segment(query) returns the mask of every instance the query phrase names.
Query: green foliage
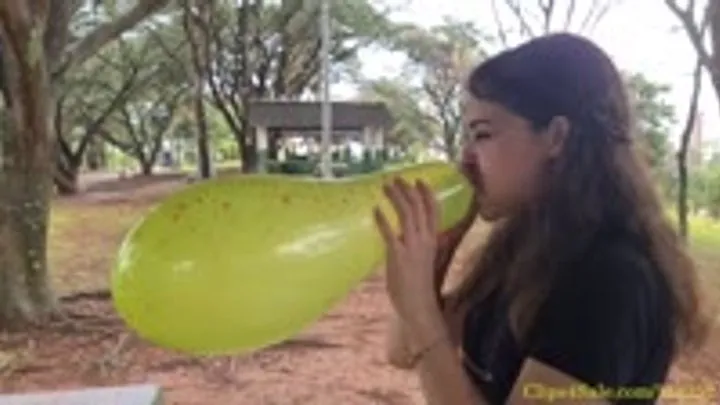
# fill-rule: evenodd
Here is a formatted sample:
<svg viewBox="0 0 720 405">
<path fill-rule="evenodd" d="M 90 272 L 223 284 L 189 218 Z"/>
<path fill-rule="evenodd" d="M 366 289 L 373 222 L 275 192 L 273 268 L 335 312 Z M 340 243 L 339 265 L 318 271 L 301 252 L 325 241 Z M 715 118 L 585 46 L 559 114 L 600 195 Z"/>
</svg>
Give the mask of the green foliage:
<svg viewBox="0 0 720 405">
<path fill-rule="evenodd" d="M 443 149 L 449 158 L 454 158 L 458 151 L 462 133 L 460 101 L 467 72 L 486 55 L 484 48 L 491 39 L 471 24 L 446 18 L 443 23 L 428 30 L 408 24 L 402 25 L 395 29 L 391 43 L 394 50 L 404 53 L 408 59 L 402 77 L 396 80 L 384 79 L 363 84 L 363 95 L 367 98 L 375 98 L 387 103 L 398 123 L 392 135 L 406 145 L 415 140 L 422 140 L 425 145 Z"/>
<path fill-rule="evenodd" d="M 223 156 L 238 156 L 247 145 L 246 139 L 251 135 L 244 116 L 250 99 L 297 99 L 318 91 L 320 82 L 321 33 L 319 23 L 321 2 L 301 0 L 279 0 L 270 2 L 238 1 L 221 0 L 214 3 L 210 17 L 203 23 L 208 53 L 208 100 L 218 112 L 237 144 L 237 152 L 230 153 L 228 139 L 224 137 L 215 144 Z M 330 7 L 332 32 L 330 46 L 331 78 L 334 82 L 358 76 L 359 67 L 358 51 L 374 43 L 382 43 L 391 30 L 392 24 L 387 18 L 385 10 L 370 0 L 332 2 Z M 251 159 L 252 150 L 242 155 Z"/>
<path fill-rule="evenodd" d="M 720 245 L 720 220 L 711 217 L 706 215 L 691 214 L 688 219 L 689 227 L 691 231 L 691 242 L 698 247 L 711 247 L 715 252 Z M 666 209 L 667 217 L 677 228 L 677 210 L 671 205 Z"/>
<path fill-rule="evenodd" d="M 253 2 L 248 5 L 248 10 L 243 10 L 242 5 L 220 4 L 213 17 L 211 37 L 216 51 L 213 56 L 215 84 L 222 96 L 221 104 L 238 103 L 242 82 L 238 82 L 238 74 L 246 62 L 251 70 L 252 93 L 257 97 L 298 97 L 308 90 L 315 90 L 319 83 L 321 36 L 319 24 L 320 2 L 311 2 L 300 0 L 285 0 L 274 2 Z M 360 49 L 382 39 L 389 30 L 390 23 L 380 9 L 367 0 L 333 2 L 330 8 L 332 29 L 330 57 L 335 76 L 339 78 L 345 71 L 355 66 L 357 54 Z M 245 49 L 245 43 L 240 39 L 247 35 L 251 39 L 249 49 Z M 240 13 L 246 13 L 245 20 Z M 242 25 L 247 19 L 247 26 Z"/>
<path fill-rule="evenodd" d="M 222 116 L 219 111 L 207 103 L 206 112 L 206 120 L 208 127 L 208 131 L 213 149 L 216 153 L 221 161 L 229 161 L 238 159 L 239 157 L 236 143 L 231 130 Z"/>
<path fill-rule="evenodd" d="M 122 152 L 138 160 L 145 168 L 153 164 L 162 146 L 163 141 L 185 117 L 184 114 L 188 107 L 188 83 L 187 66 L 177 59 L 184 49 L 185 41 L 174 32 L 171 27 L 161 26 L 155 27 L 146 27 L 136 30 L 133 34 L 115 42 L 87 64 L 87 68 L 110 66 L 113 74 L 100 76 L 108 80 L 124 83 L 130 82 L 131 89 L 125 99 L 112 113 L 101 131 L 103 139 Z M 113 90 L 107 89 L 94 92 L 96 97 L 113 97 Z"/>
<path fill-rule="evenodd" d="M 700 168 L 694 175 L 690 182 L 689 196 L 696 208 L 707 212 L 707 214 L 715 218 L 720 219 L 720 164 L 714 163 L 710 163 Z"/>
<path fill-rule="evenodd" d="M 58 83 L 60 135 L 66 160 L 77 162 L 92 138 L 99 138 L 141 162 L 151 159 L 162 140 L 168 137 L 185 138 L 191 146 L 196 133 L 187 95 L 193 72 L 188 36 L 183 23 L 184 12 L 174 4 L 174 8 L 146 20 L 103 48 L 99 53 L 67 73 Z M 300 0 L 283 0 L 264 2 L 219 0 L 213 3 L 209 19 L 197 22 L 205 36 L 200 47 L 208 52 L 209 61 L 206 93 L 208 129 L 213 147 L 221 159 L 238 159 L 237 143 L 245 131 L 243 116 L 248 93 L 253 98 L 297 98 L 318 88 L 320 57 L 319 3 Z M 333 75 L 336 80 L 356 74 L 359 65 L 358 50 L 372 44 L 387 44 L 396 26 L 387 18 L 387 8 L 375 1 L 362 0 L 349 2 L 333 2 L 330 9 L 333 29 L 331 51 Z M 127 11 L 134 2 L 110 1 L 95 2 L 75 10 L 70 26 L 70 44 L 75 45 L 83 36 Z M 250 87 L 246 88 L 246 69 Z"/>
<path fill-rule="evenodd" d="M 673 105 L 666 101 L 671 89 L 668 85 L 654 82 L 641 73 L 635 73 L 626 76 L 626 84 L 633 109 L 636 132 L 636 145 L 641 155 L 645 158 L 664 197 L 674 201 L 677 187 L 675 162 L 670 141 L 671 129 L 676 121 L 676 113 Z"/>
<path fill-rule="evenodd" d="M 388 142 L 405 147 L 415 141 L 432 139 L 440 130 L 435 117 L 428 113 L 423 111 L 418 101 L 422 97 L 422 93 L 419 89 L 408 86 L 406 82 L 399 80 L 383 79 L 369 81 L 362 84 L 360 90 L 361 99 L 385 102 L 390 111 L 396 124 L 390 133 L 386 135 Z"/>
<path fill-rule="evenodd" d="M 643 151 L 646 155 L 652 168 L 659 171 L 666 166 L 670 157 L 670 147 L 669 138 L 671 127 L 676 122 L 676 113 L 674 107 L 667 100 L 671 88 L 667 85 L 653 82 L 642 74 L 636 73 L 629 76 L 627 83 L 634 108 L 635 116 L 639 131 L 639 142 Z"/>
</svg>

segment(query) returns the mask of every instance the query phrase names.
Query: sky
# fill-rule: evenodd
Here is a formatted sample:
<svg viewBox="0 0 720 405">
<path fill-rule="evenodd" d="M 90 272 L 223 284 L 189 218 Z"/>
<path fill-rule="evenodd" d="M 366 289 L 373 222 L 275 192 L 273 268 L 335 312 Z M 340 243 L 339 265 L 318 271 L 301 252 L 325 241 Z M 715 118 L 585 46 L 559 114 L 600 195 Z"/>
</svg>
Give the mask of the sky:
<svg viewBox="0 0 720 405">
<path fill-rule="evenodd" d="M 684 122 L 691 92 L 695 53 L 684 31 L 679 28 L 679 22 L 662 0 L 619 0 L 620 4 L 612 8 L 591 33 L 582 33 L 592 39 L 607 52 L 621 69 L 645 74 L 649 79 L 672 86 L 672 91 L 666 100 L 675 106 L 679 121 L 674 130 L 679 132 Z M 396 0 L 397 4 L 406 3 L 402 10 L 390 16 L 396 20 L 412 22 L 424 26 L 429 26 L 441 23 L 444 16 L 465 21 L 472 21 L 481 29 L 493 34 L 497 29 L 492 15 L 491 0 Z M 703 114 L 703 137 L 720 140 L 720 115 L 717 101 L 708 78 L 704 75 L 703 91 L 701 95 L 700 110 Z M 397 56 L 376 50 L 367 50 L 362 55 L 364 73 L 370 77 L 380 77 L 394 74 L 402 62 Z M 349 98 L 354 94 L 350 87 L 338 86 L 332 92 L 335 98 Z M 578 4 L 588 7 L 592 2 L 588 0 L 578 0 Z M 507 21 L 513 21 L 512 16 L 504 13 L 503 20 L 507 15 Z M 502 4 L 504 0 L 497 0 L 497 4 Z M 679 0 L 680 5 L 686 1 Z M 580 12 L 587 10 L 578 8 Z M 698 2 L 701 6 L 704 1 Z"/>
</svg>

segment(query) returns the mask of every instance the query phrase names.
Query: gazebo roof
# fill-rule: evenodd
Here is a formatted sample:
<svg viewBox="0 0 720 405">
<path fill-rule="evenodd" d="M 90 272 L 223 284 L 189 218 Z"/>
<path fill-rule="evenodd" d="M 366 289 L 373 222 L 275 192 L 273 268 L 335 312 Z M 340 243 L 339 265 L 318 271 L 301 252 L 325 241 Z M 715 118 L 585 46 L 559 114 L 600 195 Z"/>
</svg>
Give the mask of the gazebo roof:
<svg viewBox="0 0 720 405">
<path fill-rule="evenodd" d="M 288 130 L 313 132 L 321 130 L 322 126 L 321 117 L 321 102 L 261 100 L 256 100 L 250 102 L 248 118 L 251 126 Z M 359 131 L 366 127 L 375 127 L 387 130 L 393 126 L 393 119 L 384 103 L 376 102 L 344 102 L 332 102 L 332 126 L 334 130 L 345 131 Z"/>
</svg>

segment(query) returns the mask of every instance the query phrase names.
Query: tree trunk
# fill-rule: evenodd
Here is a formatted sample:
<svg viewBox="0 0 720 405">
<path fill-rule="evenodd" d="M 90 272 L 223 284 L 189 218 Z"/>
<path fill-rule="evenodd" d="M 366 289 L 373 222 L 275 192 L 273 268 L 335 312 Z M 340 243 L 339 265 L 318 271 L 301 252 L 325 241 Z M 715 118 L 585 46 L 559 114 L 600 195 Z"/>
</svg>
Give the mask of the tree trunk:
<svg viewBox="0 0 720 405">
<path fill-rule="evenodd" d="M 688 172 L 687 165 L 688 148 L 697 110 L 698 99 L 701 83 L 702 68 L 706 69 L 711 78 L 716 95 L 720 101 L 720 0 L 711 0 L 706 3 L 704 12 L 699 20 L 696 20 L 695 2 L 686 2 L 684 7 L 674 0 L 666 0 L 665 3 L 682 24 L 690 42 L 695 49 L 698 59 L 693 78 L 693 91 L 691 96 L 690 105 L 685 127 L 681 137 L 681 143 L 677 158 L 677 165 L 679 181 L 678 202 L 677 210 L 680 234 L 686 241 L 689 233 L 687 216 L 688 214 L 687 191 Z M 710 50 L 706 46 L 706 35 L 708 28 L 710 32 Z"/>
<path fill-rule="evenodd" d="M 250 127 L 246 124 L 242 133 L 236 137 L 241 152 L 242 168 L 242 173 L 253 173 L 258 171 L 258 163 L 257 149 L 254 140 L 256 129 Z"/>
<path fill-rule="evenodd" d="M 257 172 L 259 162 L 255 139 L 256 128 L 250 126 L 247 114 L 250 104 L 250 100 L 253 95 L 252 71 L 250 61 L 252 56 L 252 52 L 254 33 L 250 26 L 250 0 L 243 0 L 241 7 L 242 12 L 239 16 L 239 22 L 242 29 L 242 61 L 241 66 L 242 72 L 241 97 L 242 109 L 243 113 L 241 129 L 241 133 L 236 135 L 241 156 L 242 164 L 242 171 L 245 173 Z"/>
<path fill-rule="evenodd" d="M 204 102 L 204 87 L 207 71 L 208 55 L 203 51 L 208 49 L 207 42 L 209 38 L 203 31 L 201 24 L 209 20 L 207 13 L 212 11 L 212 3 L 208 0 L 193 1 L 185 0 L 183 4 L 184 12 L 184 26 L 190 45 L 192 67 L 189 74 L 193 83 L 194 90 L 192 103 L 197 133 L 198 168 L 200 178 L 207 179 L 211 177 L 211 163 L 208 132 Z"/>
<path fill-rule="evenodd" d="M 2 170 L 0 174 L 0 268 L 0 327 L 10 327 L 26 322 L 41 322 L 55 310 L 55 300 L 48 282 L 46 242 L 49 205 L 52 192 L 52 171 L 55 160 L 53 144 L 52 111 L 50 79 L 41 40 L 39 23 L 41 19 L 22 19 L 18 14 L 19 3 L 6 3 L 0 6 L 0 36 L 3 46 L 2 60 L 5 86 L 3 90 L 8 117 L 2 150 Z"/>
<path fill-rule="evenodd" d="M 148 177 L 153 175 L 153 171 L 154 165 L 155 164 L 154 159 L 146 159 L 148 160 L 142 159 L 144 160 L 140 160 L 141 172 L 142 176 L 148 176 Z"/>
<path fill-rule="evenodd" d="M 447 159 L 452 162 L 457 160 L 458 153 L 458 149 L 456 145 L 456 138 L 455 140 L 456 134 L 446 134 L 444 140 L 445 151 Z"/>
<path fill-rule="evenodd" d="M 687 161 L 689 146 L 695 123 L 698 107 L 703 65 L 701 59 L 699 58 L 693 74 L 693 85 L 686 122 L 681 136 L 679 149 L 676 156 L 678 175 L 678 194 L 677 209 L 679 233 L 683 240 L 687 241 L 689 233 L 688 218 L 688 169 Z"/>
<path fill-rule="evenodd" d="M 74 167 L 62 168 L 58 167 L 53 176 L 53 181 L 58 194 L 66 196 L 76 194 L 79 190 L 79 167 Z"/>
<path fill-rule="evenodd" d="M 678 199 L 677 203 L 678 227 L 679 233 L 684 240 L 686 241 L 689 233 L 688 220 L 688 186 L 687 153 L 679 153 L 677 155 L 678 183 Z"/>
<path fill-rule="evenodd" d="M 54 100 L 51 76 L 58 78 L 73 65 L 85 61 L 107 43 L 135 26 L 146 17 L 167 5 L 170 0 L 142 0 L 112 21 L 99 25 L 68 50 L 64 41 L 75 2 L 59 1 L 30 2 L 21 0 L 0 0 L 0 85 L 7 110 L 7 125 L 2 142 L 2 169 L 0 173 L 0 271 L 0 328 L 17 324 L 41 322 L 54 312 L 56 301 L 49 284 L 46 246 L 55 159 Z M 46 35 L 52 44 L 48 47 L 44 42 Z"/>
<path fill-rule="evenodd" d="M 53 180 L 55 188 L 60 195 L 71 195 L 76 194 L 79 190 L 79 174 L 82 163 L 82 156 L 73 155 L 70 151 L 65 151 L 71 153 L 63 153 L 61 148 L 56 154 L 56 159 L 54 160 L 55 170 L 53 174 Z"/>
<path fill-rule="evenodd" d="M 103 144 L 101 140 L 94 136 L 90 143 L 86 157 L 85 157 L 87 166 L 90 171 L 97 171 L 106 167 L 106 162 L 105 149 Z"/>
<path fill-rule="evenodd" d="M 202 97 L 202 81 L 200 81 L 199 88 L 195 90 L 201 94 L 196 94 L 193 101 L 195 113 L 195 117 L 198 131 L 197 138 L 199 175 L 203 179 L 209 179 L 211 176 L 211 160 L 209 146 L 209 141 L 204 103 Z"/>
<path fill-rule="evenodd" d="M 40 323 L 55 311 L 55 298 L 49 285 L 47 274 L 46 238 L 48 215 L 48 205 L 51 184 L 44 170 L 15 170 L 7 167 L 2 174 L 2 209 L 0 209 L 0 328 L 11 328 L 27 322 Z M 33 131 L 29 128 L 18 128 L 18 132 Z M 19 133 L 9 133 L 16 139 Z M 36 150 L 39 156 L 43 151 Z M 4 160 L 9 157 L 5 153 Z"/>
</svg>

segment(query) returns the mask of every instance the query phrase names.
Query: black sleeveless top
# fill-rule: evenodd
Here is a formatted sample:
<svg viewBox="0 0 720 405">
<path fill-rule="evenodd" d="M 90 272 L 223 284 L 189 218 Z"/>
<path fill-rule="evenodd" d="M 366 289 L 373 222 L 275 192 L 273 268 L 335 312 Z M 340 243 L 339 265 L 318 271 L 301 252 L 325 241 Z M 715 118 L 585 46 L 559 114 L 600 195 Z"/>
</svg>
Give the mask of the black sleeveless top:
<svg viewBox="0 0 720 405">
<path fill-rule="evenodd" d="M 499 293 L 494 294 L 480 307 L 471 308 L 466 317 L 462 345 L 465 370 L 491 404 L 504 404 L 512 390 L 524 360 L 529 357 L 571 375 L 585 386 L 569 387 L 561 393 L 581 404 L 588 387 L 600 389 L 605 399 L 613 403 L 653 404 L 657 399 L 660 385 L 664 383 L 673 357 L 671 307 L 669 289 L 658 269 L 651 264 L 638 246 L 623 240 L 604 240 L 594 244 L 585 257 L 561 272 L 548 297 L 539 310 L 536 320 L 523 345 L 519 345 L 509 327 L 506 302 Z M 525 387 L 525 395 L 543 395 L 542 387 Z"/>
</svg>

